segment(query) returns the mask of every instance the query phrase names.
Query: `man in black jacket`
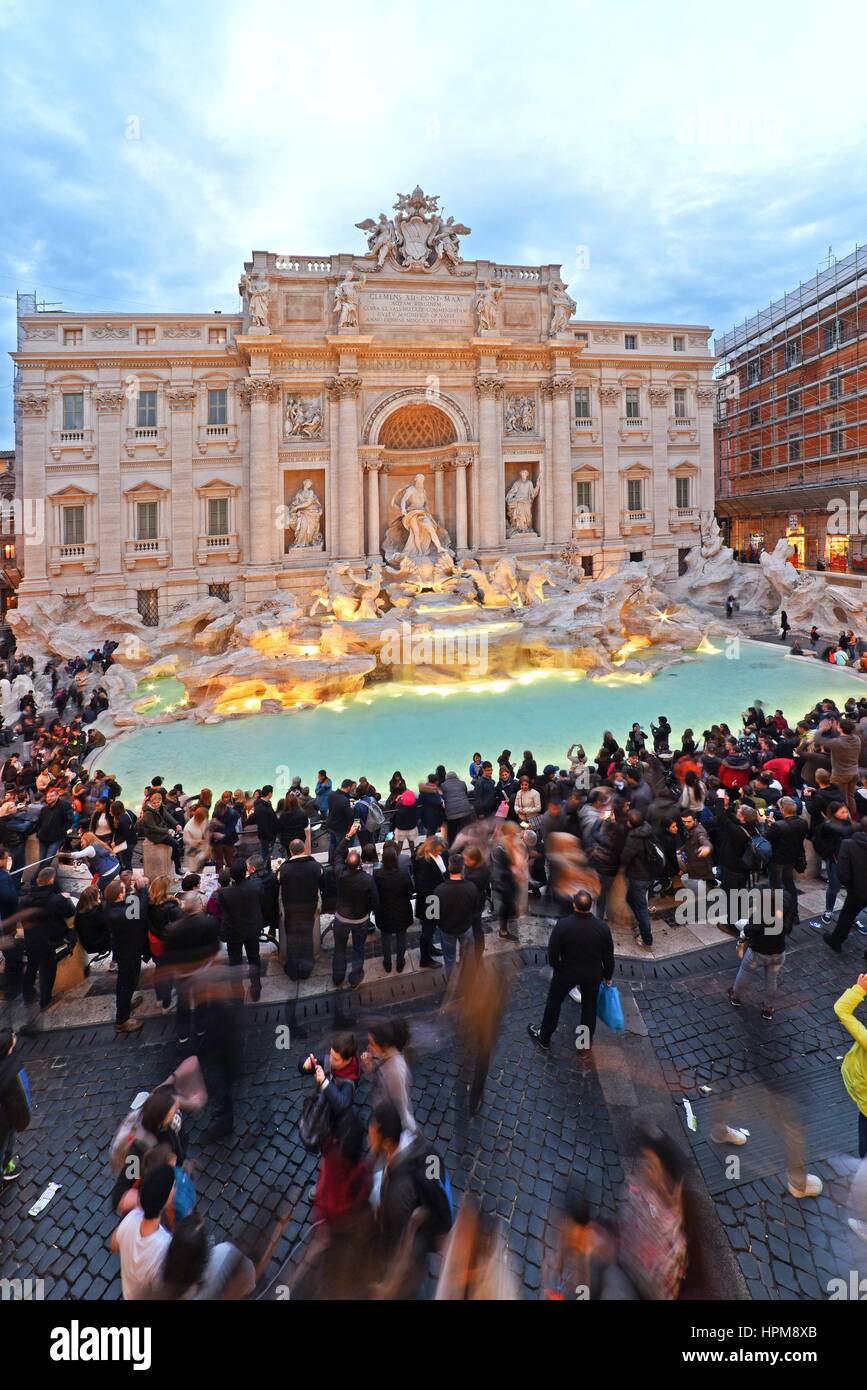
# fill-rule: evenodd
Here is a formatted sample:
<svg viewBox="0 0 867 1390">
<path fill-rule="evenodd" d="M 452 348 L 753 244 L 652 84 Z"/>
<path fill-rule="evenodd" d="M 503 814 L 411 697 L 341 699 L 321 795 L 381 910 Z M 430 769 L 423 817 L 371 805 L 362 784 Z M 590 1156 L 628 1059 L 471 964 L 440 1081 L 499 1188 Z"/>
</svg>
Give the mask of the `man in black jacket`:
<svg viewBox="0 0 867 1390">
<path fill-rule="evenodd" d="M 53 858 L 65 843 L 66 834 L 72 824 L 74 813 L 71 803 L 67 797 L 61 797 L 58 788 L 49 787 L 46 792 L 44 805 L 36 824 L 35 829 L 39 844 L 39 859 L 48 860 Z"/>
<path fill-rule="evenodd" d="M 260 886 L 262 891 L 262 912 L 265 936 L 276 944 L 278 940 L 279 914 L 279 887 L 277 877 L 268 862 L 262 860 L 259 856 L 253 855 L 247 859 L 248 872 Z"/>
<path fill-rule="evenodd" d="M 336 898 L 333 928 L 334 934 L 334 949 L 332 969 L 333 984 L 338 988 L 343 985 L 346 971 L 346 948 L 351 932 L 352 940 L 352 962 L 349 980 L 350 988 L 359 988 L 363 978 L 365 942 L 370 928 L 370 915 L 375 912 L 379 904 L 378 891 L 374 877 L 363 870 L 359 850 L 348 848 L 348 838 L 344 837 L 336 847 L 337 863 L 335 867 L 336 881 Z"/>
<path fill-rule="evenodd" d="M 839 954 L 857 915 L 867 906 L 867 816 L 860 820 L 852 836 L 844 841 L 839 851 L 838 870 L 841 884 L 846 890 L 846 898 L 838 917 L 834 932 L 823 935 L 823 939 L 830 948 Z"/>
<path fill-rule="evenodd" d="M 230 965 L 240 966 L 245 953 L 249 966 L 251 998 L 257 1002 L 261 994 L 261 970 L 259 938 L 264 929 L 262 885 L 246 863 L 237 860 L 230 871 L 232 881 L 228 886 L 219 890 L 218 897 L 223 913 L 223 929 Z"/>
<path fill-rule="evenodd" d="M 464 863 L 462 853 L 451 853 L 448 860 L 448 877 L 436 887 L 432 895 L 436 902 L 434 914 L 438 928 L 445 972 L 448 977 L 456 962 L 458 940 L 462 941 L 466 933 L 472 930 L 474 918 L 479 909 L 479 892 L 476 884 L 463 877 Z M 461 944 L 462 959 L 464 948 Z"/>
<path fill-rule="evenodd" d="M 428 1172 L 442 1163 L 423 1136 L 402 1132 L 400 1113 L 392 1101 L 386 1100 L 377 1105 L 370 1120 L 368 1134 L 372 1159 L 383 1164 L 378 1213 L 379 1254 L 383 1267 L 383 1288 L 391 1299 L 412 1299 L 417 1297 L 426 1272 L 427 1258 L 451 1222 L 440 1174 Z M 432 1189 L 437 1193 L 436 1208 L 426 1194 Z"/>
<path fill-rule="evenodd" d="M 652 828 L 639 810 L 629 810 L 627 817 L 628 831 L 621 856 L 620 867 L 627 880 L 626 900 L 636 918 L 641 944 L 648 948 L 653 947 L 652 922 L 648 906 L 648 893 L 653 883 L 665 871 L 658 864 L 664 865 L 664 854 L 657 856 Z"/>
<path fill-rule="evenodd" d="M 116 995 L 116 1033 L 125 1035 L 141 1030 L 141 1022 L 131 1018 L 131 1013 L 142 1004 L 142 995 L 134 995 L 139 982 L 143 955 L 147 946 L 146 899 L 143 892 L 127 891 L 120 878 L 115 878 L 106 887 L 104 897 L 104 917 L 110 931 L 113 959 L 117 966 Z"/>
<path fill-rule="evenodd" d="M 493 779 L 492 763 L 487 761 L 482 763 L 482 771 L 480 776 L 475 779 L 472 797 L 474 810 L 479 819 L 486 819 L 493 815 L 500 798 L 498 786 Z"/>
<path fill-rule="evenodd" d="M 751 974 L 761 967 L 764 972 L 764 982 L 761 1015 L 766 1022 L 773 1022 L 779 975 L 785 960 L 786 940 L 794 924 L 783 908 L 775 908 L 766 920 L 752 921 L 745 928 L 747 947 L 734 982 L 728 990 L 728 998 L 733 1007 L 738 1008 L 742 1003 L 742 996 L 748 986 Z"/>
<path fill-rule="evenodd" d="M 754 865 L 751 850 L 752 837 L 757 833 L 758 816 L 754 808 L 740 802 L 732 809 L 728 792 L 721 787 L 709 802 L 716 818 L 712 834 L 715 848 L 715 859 L 721 885 L 727 896 L 727 923 L 733 928 L 739 917 L 739 905 L 745 900 L 732 896 L 748 889 Z"/>
<path fill-rule="evenodd" d="M 186 1044 L 192 1036 L 196 975 L 220 952 L 220 939 L 218 921 L 210 914 L 203 911 L 201 895 L 193 891 L 183 894 L 180 901 L 182 916 L 171 922 L 166 931 L 164 949 L 159 968 L 165 970 L 174 985 L 177 999 L 176 1020 L 179 1044 Z"/>
<path fill-rule="evenodd" d="M 51 1000 L 57 968 L 57 949 L 63 945 L 74 924 L 74 905 L 71 899 L 57 890 L 56 872 L 52 866 L 44 866 L 37 875 L 36 885 L 30 889 L 23 904 L 22 921 L 24 932 L 26 963 L 22 985 L 24 1003 L 31 1006 L 36 1000 L 35 981 L 38 972 L 39 978 L 39 1003 L 41 1011 L 47 1009 Z"/>
<path fill-rule="evenodd" d="M 286 972 L 291 980 L 307 979 L 313 970 L 314 942 L 313 936 L 317 906 L 323 878 L 322 868 L 312 855 L 306 853 L 303 840 L 293 840 L 289 847 L 289 859 L 284 862 L 279 871 L 279 882 L 282 901 L 286 951 Z"/>
<path fill-rule="evenodd" d="M 15 1033 L 11 1029 L 5 1028 L 0 1031 L 0 1176 L 4 1182 L 20 1177 L 21 1169 L 15 1154 L 16 1135 L 29 1127 L 31 1116 L 31 1111 L 26 1092 L 20 1077 L 20 1062 L 13 1055 L 17 1040 Z"/>
<path fill-rule="evenodd" d="M 329 862 L 333 864 L 338 844 L 347 836 L 353 821 L 353 810 L 351 796 L 354 785 L 351 779 L 344 779 L 339 789 L 331 791 L 328 795 L 328 808 L 325 826 L 329 836 Z"/>
<path fill-rule="evenodd" d="M 271 857 L 279 826 L 278 818 L 271 801 L 273 793 L 273 785 L 264 785 L 254 804 L 251 815 L 256 826 L 260 844 L 262 858 L 265 864 L 270 866 Z"/>
<path fill-rule="evenodd" d="M 807 821 L 797 812 L 797 806 L 793 798 L 785 796 L 778 801 L 779 819 L 766 819 L 764 823 L 766 836 L 773 849 L 769 869 L 769 885 L 771 889 L 782 890 L 787 923 L 793 925 L 797 920 L 797 901 L 798 895 L 794 877 L 796 870 L 802 872 L 806 869 L 804 843 L 807 832 Z"/>
<path fill-rule="evenodd" d="M 602 979 L 610 986 L 614 970 L 614 952 L 612 936 L 608 926 L 592 913 L 592 896 L 585 890 L 581 890 L 573 897 L 573 912 L 556 921 L 549 940 L 548 960 L 553 972 L 541 1025 L 528 1025 L 528 1034 L 545 1050 L 549 1049 L 551 1037 L 558 1025 L 562 1001 L 576 985 L 581 991 L 581 1025 L 586 1031 L 586 1051 L 591 1048 L 596 1024 L 598 991 Z"/>
<path fill-rule="evenodd" d="M 815 774 L 815 788 L 805 788 L 803 794 L 805 809 L 809 819 L 808 838 L 813 839 L 816 831 L 824 823 L 826 807 L 836 804 L 844 800 L 842 789 L 838 786 L 830 783 L 830 772 L 824 768 L 817 768 Z"/>
</svg>

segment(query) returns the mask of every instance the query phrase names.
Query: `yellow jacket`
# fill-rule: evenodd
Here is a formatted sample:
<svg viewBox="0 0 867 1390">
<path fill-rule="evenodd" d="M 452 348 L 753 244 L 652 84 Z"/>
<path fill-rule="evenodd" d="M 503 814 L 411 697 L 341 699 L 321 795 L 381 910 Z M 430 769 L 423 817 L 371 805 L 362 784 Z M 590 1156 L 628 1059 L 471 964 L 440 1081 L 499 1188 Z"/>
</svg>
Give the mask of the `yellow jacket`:
<svg viewBox="0 0 867 1390">
<path fill-rule="evenodd" d="M 857 984 L 844 992 L 834 1006 L 836 1015 L 855 1041 L 843 1060 L 841 1071 L 847 1090 L 861 1112 L 867 1116 L 867 1028 L 854 1015 L 854 1011 L 865 998 L 865 991 Z"/>
</svg>

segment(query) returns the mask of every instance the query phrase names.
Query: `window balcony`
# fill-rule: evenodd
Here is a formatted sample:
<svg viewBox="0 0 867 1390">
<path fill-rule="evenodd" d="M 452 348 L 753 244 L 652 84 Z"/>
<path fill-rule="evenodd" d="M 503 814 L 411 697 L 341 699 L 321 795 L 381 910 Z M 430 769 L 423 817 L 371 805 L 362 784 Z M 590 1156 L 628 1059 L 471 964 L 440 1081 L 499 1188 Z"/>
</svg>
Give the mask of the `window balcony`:
<svg viewBox="0 0 867 1390">
<path fill-rule="evenodd" d="M 81 569 L 85 574 L 96 571 L 98 563 L 96 543 L 84 543 L 56 544 L 50 547 L 48 566 L 50 573 L 55 576 L 60 575 L 65 568 Z"/>
<path fill-rule="evenodd" d="M 126 567 L 131 570 L 142 567 L 154 566 L 165 569 L 169 564 L 171 556 L 170 543 L 167 537 L 148 539 L 127 539 L 124 548 L 124 556 Z"/>
<path fill-rule="evenodd" d="M 197 539 L 196 563 L 202 565 L 215 562 L 237 563 L 241 557 L 239 538 L 238 534 L 199 535 Z"/>
<path fill-rule="evenodd" d="M 154 449 L 160 457 L 165 456 L 167 449 L 166 430 L 160 426 L 135 426 L 126 428 L 125 437 L 125 453 L 130 457 L 134 456 L 137 450 Z"/>
<path fill-rule="evenodd" d="M 668 435 L 670 440 L 682 439 L 686 438 L 691 442 L 696 442 L 698 436 L 697 421 L 695 417 L 683 416 L 671 416 L 668 423 Z"/>
<path fill-rule="evenodd" d="M 237 450 L 238 444 L 238 427 L 233 424 L 211 424 L 198 426 L 197 439 L 197 447 L 200 454 L 206 454 L 210 451 L 224 450 L 231 454 Z"/>
<path fill-rule="evenodd" d="M 49 449 L 52 458 L 58 461 L 63 451 L 81 451 L 84 457 L 89 459 L 94 453 L 93 429 L 53 429 L 50 434 Z"/>
<path fill-rule="evenodd" d="M 599 440 L 599 422 L 591 417 L 573 417 L 572 427 L 574 438 L 573 442 L 578 445 L 596 444 Z"/>
<path fill-rule="evenodd" d="M 596 511 L 579 508 L 575 514 L 573 524 L 573 534 L 577 537 L 601 534 L 603 527 L 602 514 Z"/>
<path fill-rule="evenodd" d="M 653 523 L 651 513 L 645 509 L 632 509 L 626 508 L 621 511 L 621 530 L 624 535 L 634 532 L 651 531 Z"/>
<path fill-rule="evenodd" d="M 675 506 L 670 509 L 670 525 L 671 529 L 697 526 L 699 522 L 699 509 L 693 506 L 683 507 L 679 507 Z"/>
<path fill-rule="evenodd" d="M 648 419 L 642 416 L 621 416 L 619 433 L 622 440 L 640 438 L 645 441 L 649 436 L 650 431 Z"/>
</svg>

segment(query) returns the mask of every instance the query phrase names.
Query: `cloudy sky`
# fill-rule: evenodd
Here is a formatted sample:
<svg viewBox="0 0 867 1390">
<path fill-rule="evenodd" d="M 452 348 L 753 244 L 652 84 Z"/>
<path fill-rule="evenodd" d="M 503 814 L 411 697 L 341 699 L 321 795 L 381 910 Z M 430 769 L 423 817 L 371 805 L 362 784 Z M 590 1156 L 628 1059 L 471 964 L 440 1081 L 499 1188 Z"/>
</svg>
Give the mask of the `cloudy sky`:
<svg viewBox="0 0 867 1390">
<path fill-rule="evenodd" d="M 672 0 L 540 0 L 533 6 L 511 0 L 297 4 L 292 0 L 145 0 L 133 5 L 116 0 L 0 0 L 0 102 L 3 215 L 0 237 L 0 335 L 5 352 L 15 347 L 15 290 L 76 310 L 233 311 L 240 265 L 253 249 L 322 254 L 365 246 L 353 223 L 390 207 L 396 193 L 420 185 L 442 197 L 444 210 L 474 228 L 464 254 L 508 262 L 561 263 L 582 317 L 698 321 L 722 331 L 826 263 L 829 245 L 840 258 L 867 237 L 863 61 L 867 24 L 864 0 L 733 0 L 711 9 Z M 11 368 L 0 373 L 0 447 L 10 447 Z"/>
</svg>

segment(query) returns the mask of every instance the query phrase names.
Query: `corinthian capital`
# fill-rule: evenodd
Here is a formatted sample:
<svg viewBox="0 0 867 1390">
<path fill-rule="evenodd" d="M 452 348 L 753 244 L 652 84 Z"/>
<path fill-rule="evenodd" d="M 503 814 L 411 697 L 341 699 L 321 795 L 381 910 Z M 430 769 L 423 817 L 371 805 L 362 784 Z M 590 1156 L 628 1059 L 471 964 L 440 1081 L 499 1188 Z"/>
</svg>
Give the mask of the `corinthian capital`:
<svg viewBox="0 0 867 1390">
<path fill-rule="evenodd" d="M 658 407 L 667 406 L 669 402 L 669 391 L 667 387 L 659 385 L 649 387 L 648 394 L 651 405 Z"/>
<path fill-rule="evenodd" d="M 123 407 L 125 397 L 122 389 L 99 389 L 94 392 L 92 397 L 96 410 L 101 413 L 119 412 Z"/>
<path fill-rule="evenodd" d="M 267 378 L 247 378 L 239 384 L 239 394 L 243 404 L 248 405 L 258 402 L 272 403 L 278 399 L 280 394 L 280 384 Z"/>
<path fill-rule="evenodd" d="M 173 410 L 189 410 L 194 407 L 197 397 L 196 389 L 191 386 L 177 386 L 169 388 L 167 395 L 170 406 Z"/>
<path fill-rule="evenodd" d="M 717 395 L 717 388 L 713 386 L 702 386 L 697 389 L 696 394 L 697 401 L 703 405 L 711 405 L 715 402 Z"/>
<path fill-rule="evenodd" d="M 570 374 L 558 374 L 553 377 L 551 381 L 551 389 L 554 396 L 563 395 L 572 391 L 574 384 L 574 377 Z"/>
<path fill-rule="evenodd" d="M 22 392 L 17 397 L 17 403 L 22 415 L 35 416 L 45 415 L 48 409 L 49 399 L 47 394 L 39 392 Z"/>
<path fill-rule="evenodd" d="M 498 398 L 502 391 L 505 383 L 503 377 L 496 375 L 477 376 L 476 383 L 476 387 L 480 397 L 484 398 L 487 397 Z"/>
<path fill-rule="evenodd" d="M 605 385 L 599 388 L 599 397 L 600 401 L 603 406 L 611 406 L 616 405 L 620 402 L 622 393 L 620 387 L 611 385 Z"/>
<path fill-rule="evenodd" d="M 330 379 L 327 385 L 328 394 L 333 400 L 338 400 L 343 397 L 356 398 L 360 391 L 362 384 L 360 377 L 353 375 L 341 375 Z"/>
</svg>

